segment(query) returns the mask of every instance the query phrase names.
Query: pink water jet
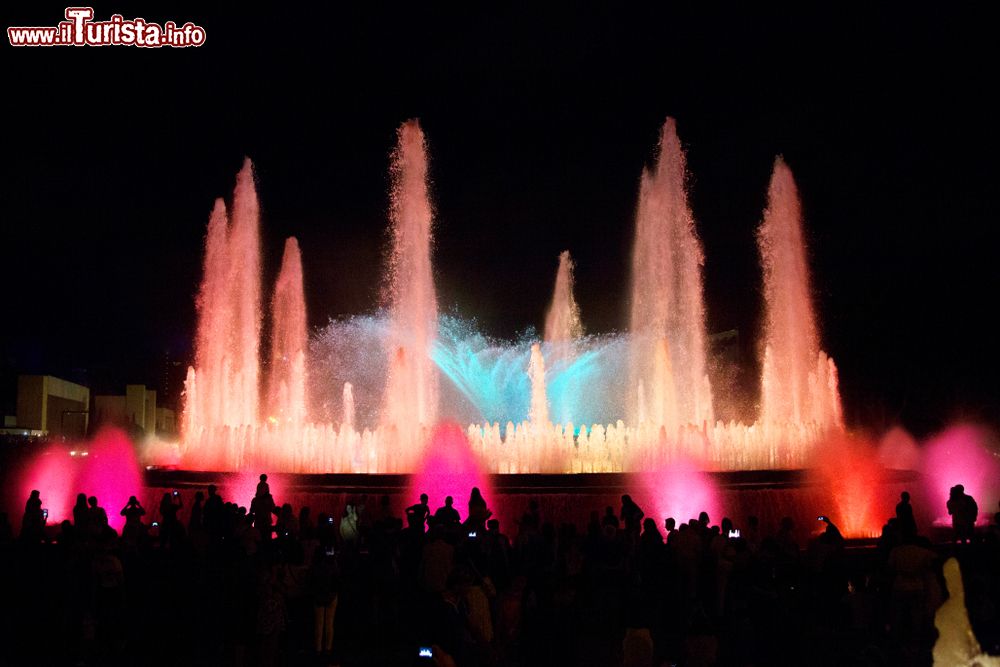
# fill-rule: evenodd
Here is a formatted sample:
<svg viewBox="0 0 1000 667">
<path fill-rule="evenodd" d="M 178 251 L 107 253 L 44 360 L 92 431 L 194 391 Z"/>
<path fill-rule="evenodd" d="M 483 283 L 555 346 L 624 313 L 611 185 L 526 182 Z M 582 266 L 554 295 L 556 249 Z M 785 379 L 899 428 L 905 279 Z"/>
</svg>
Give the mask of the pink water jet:
<svg viewBox="0 0 1000 667">
<path fill-rule="evenodd" d="M 721 520 L 722 507 L 717 486 L 709 475 L 702 471 L 698 464 L 688 458 L 680 458 L 658 469 L 637 474 L 642 491 L 636 498 L 648 516 L 656 519 L 658 526 L 662 531 L 665 519 L 671 517 L 675 518 L 678 524 L 697 518 L 702 511 L 706 511 L 714 522 Z"/>
<path fill-rule="evenodd" d="M 764 329 L 760 422 L 767 428 L 787 424 L 816 423 L 823 428 L 841 429 L 843 425 L 836 367 L 820 348 L 820 340 L 812 299 L 800 200 L 792 173 L 782 158 L 777 157 L 768 191 L 768 204 L 757 237 L 764 277 L 765 320 Z"/>
<path fill-rule="evenodd" d="M 672 118 L 668 118 L 662 127 L 658 160 L 654 169 L 643 171 L 640 187 L 632 265 L 630 368 L 628 409 L 631 423 L 639 423 L 639 405 L 644 404 L 645 419 L 653 420 L 653 427 L 665 426 L 672 435 L 682 425 L 712 422 L 714 418 L 711 389 L 707 374 L 705 318 L 702 278 L 704 255 L 688 200 L 686 186 L 686 159 Z M 656 366 L 657 349 L 666 341 L 672 361 L 669 375 Z M 672 396 L 671 403 L 660 403 Z"/>
<path fill-rule="evenodd" d="M 409 477 L 408 495 L 404 502 L 408 505 L 416 503 L 421 493 L 429 494 L 431 511 L 444 504 L 445 497 L 450 495 L 454 498 L 456 507 L 464 520 L 467 512 L 467 503 L 472 487 L 478 487 L 488 503 L 495 502 L 489 478 L 482 463 L 474 453 L 462 427 L 454 422 L 443 422 L 434 427 L 420 460 L 416 472 Z M 497 514 L 497 508 L 491 505 L 491 509 Z"/>
<path fill-rule="evenodd" d="M 126 520 L 119 514 L 131 495 L 141 495 L 143 482 L 133 446 L 125 433 L 118 429 L 104 428 L 92 440 L 48 445 L 28 461 L 16 481 L 17 497 L 10 502 L 20 502 L 22 507 L 32 490 L 39 489 L 43 508 L 48 509 L 48 525 L 57 525 L 64 520 L 73 520 L 73 508 L 78 492 L 97 497 L 100 505 L 107 511 L 110 526 L 120 531 Z"/>
<path fill-rule="evenodd" d="M 1000 445 L 996 433 L 986 428 L 970 424 L 961 424 L 949 428 L 940 434 L 931 438 L 925 445 L 922 471 L 932 506 L 932 516 L 937 517 L 935 523 L 951 526 L 951 519 L 947 513 L 946 505 L 951 487 L 961 484 L 965 487 L 965 492 L 975 498 L 980 512 L 979 524 L 988 523 L 997 511 L 1000 498 Z"/>
<path fill-rule="evenodd" d="M 271 309 L 273 322 L 271 337 L 272 341 L 268 404 L 268 420 L 274 423 L 296 426 L 300 426 L 306 421 L 307 407 L 306 384 L 306 358 L 308 339 L 301 257 L 298 241 L 293 237 L 286 240 L 281 266 L 273 295 Z"/>
<path fill-rule="evenodd" d="M 216 437 L 219 429 L 256 426 L 258 422 L 261 315 L 261 264 L 259 232 L 259 209 L 250 159 L 246 159 L 237 177 L 233 197 L 233 209 L 228 217 L 223 200 L 217 200 L 209 221 L 202 283 L 197 302 L 198 324 L 195 345 L 195 365 L 188 370 L 182 424 L 185 447 L 183 457 L 186 464 L 200 469 L 232 469 L 239 463 L 236 454 L 227 450 L 225 438 Z"/>
<path fill-rule="evenodd" d="M 419 446 L 419 428 L 432 426 L 436 422 L 438 406 L 438 373 L 431 357 L 431 351 L 437 332 L 437 305 L 431 258 L 433 212 L 427 185 L 427 156 L 424 135 L 417 120 L 409 120 L 399 128 L 397 145 L 392 162 L 391 226 L 392 232 L 392 247 L 387 285 L 390 319 L 386 348 L 390 368 L 381 416 L 383 424 L 396 429 L 404 455 L 412 455 Z"/>
</svg>

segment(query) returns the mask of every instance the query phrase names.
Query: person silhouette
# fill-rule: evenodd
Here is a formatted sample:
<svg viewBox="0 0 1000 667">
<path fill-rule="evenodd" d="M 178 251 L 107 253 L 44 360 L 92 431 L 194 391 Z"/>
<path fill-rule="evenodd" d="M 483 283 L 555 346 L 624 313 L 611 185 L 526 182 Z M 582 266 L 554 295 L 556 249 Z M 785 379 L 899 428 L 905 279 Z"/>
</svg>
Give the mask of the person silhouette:
<svg viewBox="0 0 1000 667">
<path fill-rule="evenodd" d="M 407 525 L 411 528 L 415 528 L 419 527 L 420 531 L 424 531 L 426 521 L 430 514 L 429 504 L 428 506 L 429 499 L 428 494 L 424 493 L 420 495 L 420 502 L 406 508 L 405 512 L 407 521 Z"/>
<path fill-rule="evenodd" d="M 434 517 L 436 522 L 443 525 L 455 525 L 460 523 L 460 517 L 459 513 L 453 506 L 454 500 L 452 496 L 447 496 L 445 500 L 445 505 L 436 511 Z"/>
<path fill-rule="evenodd" d="M 263 541 L 267 543 L 272 539 L 273 527 L 272 515 L 278 515 L 279 511 L 270 493 L 265 491 L 264 493 L 258 493 L 251 502 L 249 513 L 252 517 L 253 521 L 253 526 L 258 530 Z M 266 486 L 266 482 L 262 482 Z"/>
<path fill-rule="evenodd" d="M 340 573 L 338 563 L 332 547 L 321 546 L 316 548 L 307 576 L 307 589 L 313 603 L 314 615 L 314 624 L 313 647 L 316 654 L 332 652 L 334 621 L 338 600 Z"/>
<path fill-rule="evenodd" d="M 224 504 L 222 498 L 218 495 L 216 485 L 209 485 L 207 488 L 207 497 L 204 504 L 203 513 L 203 519 L 204 525 L 208 533 L 213 536 L 217 536 L 221 533 L 224 511 Z"/>
<path fill-rule="evenodd" d="M 22 522 L 21 537 L 24 541 L 33 543 L 40 541 L 43 537 L 44 518 L 41 504 L 40 491 L 36 490 L 32 490 L 26 503 Z"/>
<path fill-rule="evenodd" d="M 949 499 L 946 504 L 949 513 L 952 517 L 952 521 L 956 542 L 971 542 L 974 535 L 975 522 L 978 517 L 978 505 L 971 495 L 966 494 L 963 484 L 959 484 L 951 488 Z"/>
<path fill-rule="evenodd" d="M 161 547 L 174 546 L 179 538 L 180 526 L 177 515 L 182 506 L 182 502 L 178 491 L 174 491 L 173 493 L 165 492 L 162 497 L 159 508 L 161 517 L 160 530 L 160 543 Z"/>
<path fill-rule="evenodd" d="M 88 514 L 89 530 L 95 536 L 100 535 L 103 531 L 109 527 L 109 522 L 106 510 L 98 505 L 98 500 L 96 496 L 90 496 L 88 500 L 89 507 Z"/>
<path fill-rule="evenodd" d="M 667 544 L 672 546 L 677 538 L 676 535 L 677 532 L 676 527 L 676 519 L 673 517 L 667 517 L 664 524 L 665 530 L 665 540 Z"/>
<path fill-rule="evenodd" d="M 122 531 L 123 537 L 130 538 L 136 538 L 140 533 L 142 528 L 141 517 L 147 513 L 134 495 L 129 498 L 127 505 L 121 510 L 120 515 L 125 517 L 126 521 Z"/>
<path fill-rule="evenodd" d="M 196 533 L 201 531 L 204 525 L 204 493 L 200 490 L 195 493 L 194 501 L 189 518 L 188 527 L 189 533 Z"/>
<path fill-rule="evenodd" d="M 75 504 L 73 508 L 73 523 L 77 533 L 80 534 L 86 533 L 89 519 L 89 509 L 87 501 L 87 497 L 85 493 L 78 493 Z"/>
<path fill-rule="evenodd" d="M 644 513 L 642 509 L 632 500 L 631 496 L 626 494 L 621 497 L 622 506 L 621 509 L 621 519 L 624 526 L 627 539 L 633 544 L 638 541 Z"/>
<path fill-rule="evenodd" d="M 268 478 L 267 474 L 261 474 L 259 478 L 259 482 L 256 487 L 255 496 L 270 495 L 270 490 L 268 482 L 267 483 Z"/>
<path fill-rule="evenodd" d="M 473 487 L 468 505 L 469 511 L 466 522 L 470 531 L 483 532 L 486 528 L 486 523 L 493 513 L 488 509 L 487 504 L 478 487 Z"/>
<path fill-rule="evenodd" d="M 905 540 L 917 535 L 917 528 L 910 499 L 910 495 L 907 491 L 903 491 L 900 497 L 900 501 L 895 508 L 897 523 Z"/>
</svg>

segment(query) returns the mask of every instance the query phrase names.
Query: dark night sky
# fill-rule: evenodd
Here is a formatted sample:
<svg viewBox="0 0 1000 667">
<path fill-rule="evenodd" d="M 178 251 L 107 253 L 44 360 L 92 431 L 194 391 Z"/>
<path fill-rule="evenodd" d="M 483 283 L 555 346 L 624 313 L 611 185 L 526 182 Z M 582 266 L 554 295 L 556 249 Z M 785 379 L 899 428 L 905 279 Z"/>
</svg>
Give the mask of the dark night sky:
<svg viewBox="0 0 1000 667">
<path fill-rule="evenodd" d="M 285 235 L 297 235 L 303 248 L 310 323 L 373 309 L 386 239 L 387 166 L 397 124 L 417 115 L 429 138 L 437 211 L 435 256 L 440 305 L 477 317 L 491 334 L 509 336 L 543 322 L 559 251 L 569 249 L 577 260 L 577 292 L 586 327 L 593 333 L 621 329 L 627 324 L 628 262 L 639 173 L 652 158 L 660 124 L 674 115 L 690 161 L 692 204 L 706 250 L 706 292 L 710 330 L 740 328 L 751 365 L 761 298 L 753 231 L 759 222 L 774 155 L 783 153 L 801 189 L 825 347 L 838 362 L 848 416 L 853 423 L 879 428 L 898 420 L 921 432 L 965 414 L 997 421 L 999 398 L 995 315 L 998 246 L 997 135 L 994 97 L 999 45 L 992 20 L 971 10 L 837 7 L 774 11 L 726 8 L 694 13 L 664 4 L 576 3 L 557 11 L 492 3 L 333 3 L 255 13 L 242 2 L 164 6 L 145 2 L 139 14 L 150 21 L 193 21 L 208 29 L 205 47 L 182 50 L 125 48 L 0 49 L 4 115 L 0 194 L 2 405 L 12 410 L 16 372 L 43 372 L 84 379 L 99 390 L 137 381 L 157 385 L 164 353 L 189 356 L 203 234 L 214 197 L 229 194 L 243 154 L 255 159 L 260 187 L 267 281 L 272 281 Z M 62 18 L 62 5 L 3 8 L 3 25 L 53 25 Z M 138 14 L 122 3 L 97 6 L 97 16 Z"/>
</svg>

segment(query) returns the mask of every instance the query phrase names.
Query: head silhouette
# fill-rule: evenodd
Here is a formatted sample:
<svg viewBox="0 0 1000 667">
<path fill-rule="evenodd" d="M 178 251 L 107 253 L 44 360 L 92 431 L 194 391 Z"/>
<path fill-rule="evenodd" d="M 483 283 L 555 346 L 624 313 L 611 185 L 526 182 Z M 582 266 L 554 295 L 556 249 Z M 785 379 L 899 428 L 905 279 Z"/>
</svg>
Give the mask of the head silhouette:
<svg viewBox="0 0 1000 667">
<path fill-rule="evenodd" d="M 904 502 L 909 502 L 910 498 L 910 494 L 906 491 L 901 492 L 901 500 Z"/>
<path fill-rule="evenodd" d="M 448 508 L 452 506 L 454 501 L 452 496 L 447 496 L 445 500 L 445 504 Z"/>
<path fill-rule="evenodd" d="M 420 495 L 420 500 L 422 504 L 427 504 L 429 501 L 429 496 L 425 493 Z"/>
<path fill-rule="evenodd" d="M 92 507 L 97 507 L 98 501 L 97 497 L 95 496 L 90 496 L 88 500 L 89 505 Z"/>
</svg>

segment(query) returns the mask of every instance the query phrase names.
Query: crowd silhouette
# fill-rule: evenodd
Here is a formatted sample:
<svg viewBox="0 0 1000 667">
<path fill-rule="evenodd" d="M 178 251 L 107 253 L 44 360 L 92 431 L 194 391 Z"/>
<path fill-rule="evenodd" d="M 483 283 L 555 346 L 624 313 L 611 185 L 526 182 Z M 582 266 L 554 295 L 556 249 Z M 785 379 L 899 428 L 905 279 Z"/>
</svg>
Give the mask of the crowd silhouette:
<svg viewBox="0 0 1000 667">
<path fill-rule="evenodd" d="M 79 494 L 70 519 L 48 527 L 42 489 L 30 492 L 17 540 L 6 515 L 0 515 L 0 551 L 6 596 L 2 664 L 217 665 L 610 665 L 929 664 L 935 633 L 932 616 L 946 594 L 940 573 L 943 557 L 957 554 L 971 582 L 965 601 L 981 644 L 996 651 L 1000 641 L 996 610 L 1000 601 L 1000 512 L 989 527 L 976 529 L 978 506 L 958 484 L 946 504 L 953 521 L 953 540 L 935 544 L 919 531 L 909 493 L 904 492 L 875 545 L 854 548 L 829 517 L 819 516 L 823 530 L 804 542 L 787 516 L 770 531 L 756 518 L 668 518 L 661 526 L 628 495 L 581 527 L 544 514 L 533 499 L 507 536 L 477 487 L 461 506 L 449 495 L 433 513 L 427 493 L 397 517 L 388 495 L 373 504 L 365 494 L 348 500 L 338 515 L 277 503 L 263 474 L 252 499 L 223 498 L 216 487 L 163 493 L 158 508 L 149 513 L 134 495 L 120 511 L 125 526 L 116 533 L 96 497 Z"/>
</svg>

